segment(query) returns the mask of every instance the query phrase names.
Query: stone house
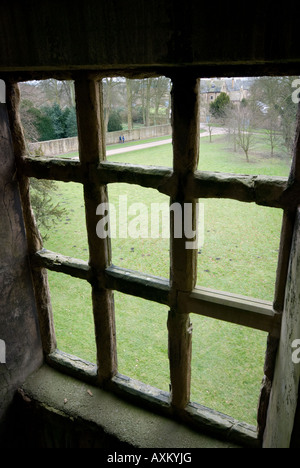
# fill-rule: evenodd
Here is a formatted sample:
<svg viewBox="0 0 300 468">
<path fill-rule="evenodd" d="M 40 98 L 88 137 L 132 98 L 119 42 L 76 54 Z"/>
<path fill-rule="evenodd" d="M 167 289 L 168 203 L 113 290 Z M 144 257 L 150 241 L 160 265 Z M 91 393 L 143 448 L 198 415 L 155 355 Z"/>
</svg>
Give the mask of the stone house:
<svg viewBox="0 0 300 468">
<path fill-rule="evenodd" d="M 239 106 L 241 101 L 248 98 L 250 94 L 250 89 L 253 79 L 249 78 L 236 78 L 232 78 L 210 79 L 202 79 L 200 84 L 200 88 L 201 100 L 202 105 L 200 110 L 201 114 L 201 122 L 206 122 L 209 114 L 209 106 L 221 93 L 225 93 L 230 97 L 230 102 L 236 106 Z"/>
</svg>

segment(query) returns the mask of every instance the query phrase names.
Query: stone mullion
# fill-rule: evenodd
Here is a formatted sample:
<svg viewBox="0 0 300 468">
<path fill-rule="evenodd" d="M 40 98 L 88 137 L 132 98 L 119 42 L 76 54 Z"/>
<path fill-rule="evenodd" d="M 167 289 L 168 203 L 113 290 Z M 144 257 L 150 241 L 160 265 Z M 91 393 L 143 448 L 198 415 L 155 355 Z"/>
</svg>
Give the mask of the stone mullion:
<svg viewBox="0 0 300 468">
<path fill-rule="evenodd" d="M 190 293 L 196 285 L 197 269 L 197 248 L 187 248 L 191 240 L 187 237 L 184 229 L 186 216 L 184 205 L 188 206 L 192 228 L 196 228 L 196 200 L 188 195 L 188 178 L 197 170 L 199 147 L 199 84 L 198 79 L 182 76 L 173 79 L 172 96 L 172 114 L 174 187 L 170 202 L 175 211 L 171 210 L 170 263 L 170 309 L 168 317 L 170 373 L 171 385 L 171 404 L 176 409 L 184 409 L 190 400 L 192 340 L 192 329 L 188 312 L 185 306 L 178 301 L 179 292 Z M 181 223 L 181 237 L 177 234 Z"/>
<path fill-rule="evenodd" d="M 117 363 L 114 308 L 113 291 L 105 287 L 105 269 L 111 265 L 111 247 L 109 237 L 102 239 L 97 236 L 96 229 L 99 218 L 96 214 L 97 208 L 100 204 L 108 202 L 107 188 L 96 181 L 95 174 L 100 162 L 106 160 L 105 149 L 105 135 L 103 117 L 102 84 L 88 77 L 82 77 L 74 81 L 75 85 L 78 131 L 79 145 L 79 156 L 82 169 L 87 232 L 89 248 L 89 265 L 91 269 L 91 278 L 93 307 L 97 352 L 98 380 L 101 385 L 110 380 L 117 373 Z"/>
</svg>

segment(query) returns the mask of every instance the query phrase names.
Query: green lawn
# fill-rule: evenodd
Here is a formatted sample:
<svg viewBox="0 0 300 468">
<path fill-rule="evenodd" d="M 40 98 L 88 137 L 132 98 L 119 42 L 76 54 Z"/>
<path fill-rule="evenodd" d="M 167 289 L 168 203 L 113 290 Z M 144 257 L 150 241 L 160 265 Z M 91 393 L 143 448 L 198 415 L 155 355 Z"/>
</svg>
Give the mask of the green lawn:
<svg viewBox="0 0 300 468">
<path fill-rule="evenodd" d="M 200 200 L 204 205 L 204 244 L 198 254 L 198 285 L 255 297 L 271 301 L 273 297 L 282 214 L 279 210 L 270 209 L 228 200 Z M 267 334 L 254 330 L 192 315 L 193 330 L 192 400 L 255 425 L 256 410 L 262 376 Z M 167 343 L 167 307 L 119 293 L 115 295 L 119 372 L 167 391 L 169 387 Z M 49 271 L 49 275 L 58 345 L 60 349 L 95 363 L 95 348 L 89 284 Z M 214 136 L 210 144 L 207 138 L 202 138 L 199 168 L 203 170 L 253 174 L 288 175 L 290 161 L 279 158 L 272 159 L 263 157 L 267 148 L 263 134 L 256 148 L 256 154 L 252 153 L 248 165 L 242 153 L 234 153 L 225 137 Z M 83 194 L 81 185 L 59 183 L 56 196 L 68 213 L 49 235 L 45 248 L 88 261 L 88 254 L 85 227 Z M 169 239 L 117 239 L 112 239 L 113 264 L 120 266 L 165 277 L 169 276 Z M 172 145 L 168 144 L 151 149 L 140 150 L 111 157 L 113 161 L 170 166 L 172 159 Z M 117 206 L 119 197 L 126 194 L 129 203 L 138 201 L 144 203 L 150 208 L 150 202 L 167 202 L 168 198 L 151 189 L 122 184 L 111 184 L 109 188 L 109 201 Z"/>
</svg>

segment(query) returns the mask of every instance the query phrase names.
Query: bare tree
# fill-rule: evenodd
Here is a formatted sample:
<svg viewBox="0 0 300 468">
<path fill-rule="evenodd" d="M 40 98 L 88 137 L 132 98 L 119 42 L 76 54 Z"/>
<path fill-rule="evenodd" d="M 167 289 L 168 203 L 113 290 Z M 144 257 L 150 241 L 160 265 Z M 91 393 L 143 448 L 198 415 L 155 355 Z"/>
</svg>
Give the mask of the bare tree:
<svg viewBox="0 0 300 468">
<path fill-rule="evenodd" d="M 106 131 L 108 128 L 108 124 L 112 111 L 117 110 L 121 107 L 126 105 L 126 99 L 124 96 L 124 89 L 125 83 L 124 79 L 117 77 L 113 77 L 111 78 L 107 78 L 103 79 L 103 87 L 104 109 L 104 119 Z"/>
<path fill-rule="evenodd" d="M 128 126 L 128 130 L 131 131 L 133 127 L 132 110 L 133 95 L 132 90 L 132 83 L 130 79 L 126 79 L 126 85 L 127 105 L 127 116 Z"/>
<path fill-rule="evenodd" d="M 107 78 L 103 80 L 105 84 L 104 89 L 104 118 L 105 128 L 107 131 L 108 125 L 108 123 L 110 115 L 112 103 L 112 87 L 113 83 L 112 78 Z"/>
<path fill-rule="evenodd" d="M 265 116 L 264 120 L 264 124 L 270 145 L 270 155 L 273 159 L 275 150 L 279 145 L 282 140 L 282 134 L 280 126 L 280 120 L 278 114 L 274 109 L 270 109 L 266 115 Z"/>
<path fill-rule="evenodd" d="M 296 77 L 261 77 L 256 79 L 251 88 L 252 99 L 255 99 L 263 109 L 264 117 L 263 127 L 265 128 L 270 142 L 271 154 L 273 157 L 275 148 L 280 146 L 284 148 L 287 153 L 290 154 L 294 141 L 297 106 L 292 100 L 292 83 Z"/>
<path fill-rule="evenodd" d="M 152 84 L 152 78 L 147 78 L 146 81 L 146 96 L 144 110 L 144 122 L 146 127 L 150 126 L 150 101 L 151 97 L 150 93 Z"/>
<path fill-rule="evenodd" d="M 165 108 L 169 106 L 169 100 L 168 98 L 170 90 L 170 84 L 169 79 L 163 76 L 153 79 L 153 91 L 154 97 L 153 95 L 154 105 L 154 124 L 160 124 L 161 122 L 159 111 L 161 107 Z M 168 101 L 168 105 L 166 105 L 166 101 Z"/>
<path fill-rule="evenodd" d="M 123 121 L 127 120 L 128 126 L 128 130 L 132 130 L 134 122 L 137 120 L 141 123 L 143 122 L 146 127 L 152 124 L 159 124 L 163 121 L 168 121 L 170 113 L 170 79 L 163 76 L 156 78 L 139 79 L 115 78 L 107 78 L 103 80 L 104 88 L 104 97 L 105 119 L 106 128 L 112 111 L 120 111 Z"/>
<path fill-rule="evenodd" d="M 244 152 L 247 162 L 250 162 L 249 154 L 255 143 L 255 130 L 260 124 L 261 113 L 257 105 L 254 101 L 244 101 L 230 109 L 227 115 L 227 126 L 229 134 L 233 138 L 235 151 L 238 147 Z"/>
<path fill-rule="evenodd" d="M 271 154 L 272 158 L 274 155 L 275 148 L 279 145 L 281 137 L 280 121 L 278 109 L 278 102 L 281 91 L 280 80 L 276 77 L 262 77 L 255 80 L 251 87 L 251 93 L 252 99 L 256 102 L 262 113 L 262 126 L 265 130 L 270 144 Z"/>
<path fill-rule="evenodd" d="M 70 80 L 66 80 L 61 82 L 63 102 L 59 104 L 63 107 L 65 102 L 67 107 L 75 107 L 75 93 L 74 82 Z"/>
<path fill-rule="evenodd" d="M 47 103 L 51 105 L 56 104 L 61 105 L 61 101 L 63 94 L 63 87 L 62 82 L 55 79 L 46 79 L 48 80 L 43 80 L 39 82 L 39 86 L 42 91 L 43 91 L 46 98 L 46 102 L 44 102 L 44 105 L 48 104 Z"/>
<path fill-rule="evenodd" d="M 252 148 L 254 143 L 254 136 L 253 129 L 251 126 L 251 114 L 246 107 L 242 106 L 238 111 L 236 115 L 237 115 L 236 138 L 237 144 L 243 151 L 246 157 L 247 162 L 250 163 L 249 156 L 249 152 Z"/>
<path fill-rule="evenodd" d="M 231 108 L 227 110 L 227 112 L 225 120 L 225 125 L 227 129 L 227 135 L 230 142 L 232 142 L 234 152 L 237 152 L 237 147 L 238 149 L 237 142 L 237 137 L 238 119 L 236 115 L 237 111 L 235 107 L 231 107 Z"/>
<path fill-rule="evenodd" d="M 39 139 L 39 134 L 38 130 L 36 126 L 36 118 L 35 111 L 32 105 L 31 101 L 30 101 L 26 99 L 21 102 L 20 111 L 20 115 L 22 123 L 27 142 L 28 141 L 33 142 L 37 142 Z"/>
</svg>

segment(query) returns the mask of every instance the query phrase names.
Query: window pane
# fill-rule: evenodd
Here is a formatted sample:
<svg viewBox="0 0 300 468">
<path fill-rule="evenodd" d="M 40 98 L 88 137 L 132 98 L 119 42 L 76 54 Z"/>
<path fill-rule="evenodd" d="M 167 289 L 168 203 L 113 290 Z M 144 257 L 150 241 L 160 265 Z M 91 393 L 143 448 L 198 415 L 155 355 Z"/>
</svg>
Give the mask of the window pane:
<svg viewBox="0 0 300 468">
<path fill-rule="evenodd" d="M 117 337 L 118 365 L 118 371 L 122 374 L 165 391 L 169 391 L 169 369 L 167 345 L 168 340 L 167 327 L 167 307 L 152 302 L 115 292 L 116 321 Z"/>
<path fill-rule="evenodd" d="M 191 320 L 193 324 L 193 344 L 191 401 L 198 403 L 253 425 L 256 425 L 256 415 L 261 383 L 263 376 L 263 368 L 267 337 L 266 333 L 204 317 L 192 315 Z"/>
<path fill-rule="evenodd" d="M 204 200 L 204 244 L 200 248 L 198 256 L 198 285 L 202 286 L 269 301 L 273 301 L 282 218 L 282 210 L 262 207 L 252 204 L 247 204 L 229 200 Z"/>
<path fill-rule="evenodd" d="M 160 147 L 157 147 L 157 152 L 140 148 L 140 144 L 159 144 L 161 140 L 170 140 L 172 131 L 170 123 L 171 107 L 170 91 L 171 83 L 169 78 L 161 76 L 144 79 L 130 79 L 123 77 L 113 77 L 103 79 L 104 124 L 107 132 L 106 139 L 108 160 L 123 162 L 129 162 L 137 164 L 164 165 L 157 154 L 161 154 Z M 127 144 L 134 145 L 131 152 L 127 153 Z M 120 151 L 124 151 L 123 157 L 116 156 Z"/>
<path fill-rule="evenodd" d="M 118 266 L 157 276 L 169 278 L 169 198 L 152 189 L 148 189 L 136 185 L 120 184 L 110 184 L 109 189 L 110 217 L 112 250 L 113 263 Z"/>
<path fill-rule="evenodd" d="M 53 309 L 54 323 L 58 349 L 93 363 L 96 363 L 96 354 L 95 337 L 90 285 L 85 281 L 70 277 L 66 275 L 49 271 L 48 273 L 52 305 Z"/>
<path fill-rule="evenodd" d="M 47 79 L 19 83 L 21 94 L 21 99 L 20 114 L 26 140 L 28 144 L 29 155 L 36 156 L 56 157 L 57 155 L 69 153 L 66 157 L 72 157 L 70 153 L 78 150 L 77 129 L 77 123 L 75 105 L 74 83 L 72 80 L 60 81 L 53 79 Z"/>
<path fill-rule="evenodd" d="M 202 79 L 200 89 L 201 132 L 199 169 L 224 172 L 247 174 L 288 175 L 292 156 L 296 125 L 297 105 L 299 101 L 297 88 L 294 81 L 296 77 L 278 77 L 236 78 L 222 78 Z"/>
<path fill-rule="evenodd" d="M 51 207 L 57 207 L 58 212 L 58 216 L 54 213 L 52 217 L 47 216 L 47 207 L 42 207 L 42 211 L 47 217 L 47 226 L 40 225 L 41 232 L 44 237 L 44 247 L 48 250 L 60 253 L 63 255 L 81 259 L 87 261 L 89 256 L 88 252 L 87 235 L 86 231 L 85 214 L 82 185 L 73 183 L 55 182 L 55 190 L 48 191 L 47 195 L 49 198 L 48 206 L 51 212 Z"/>
</svg>

